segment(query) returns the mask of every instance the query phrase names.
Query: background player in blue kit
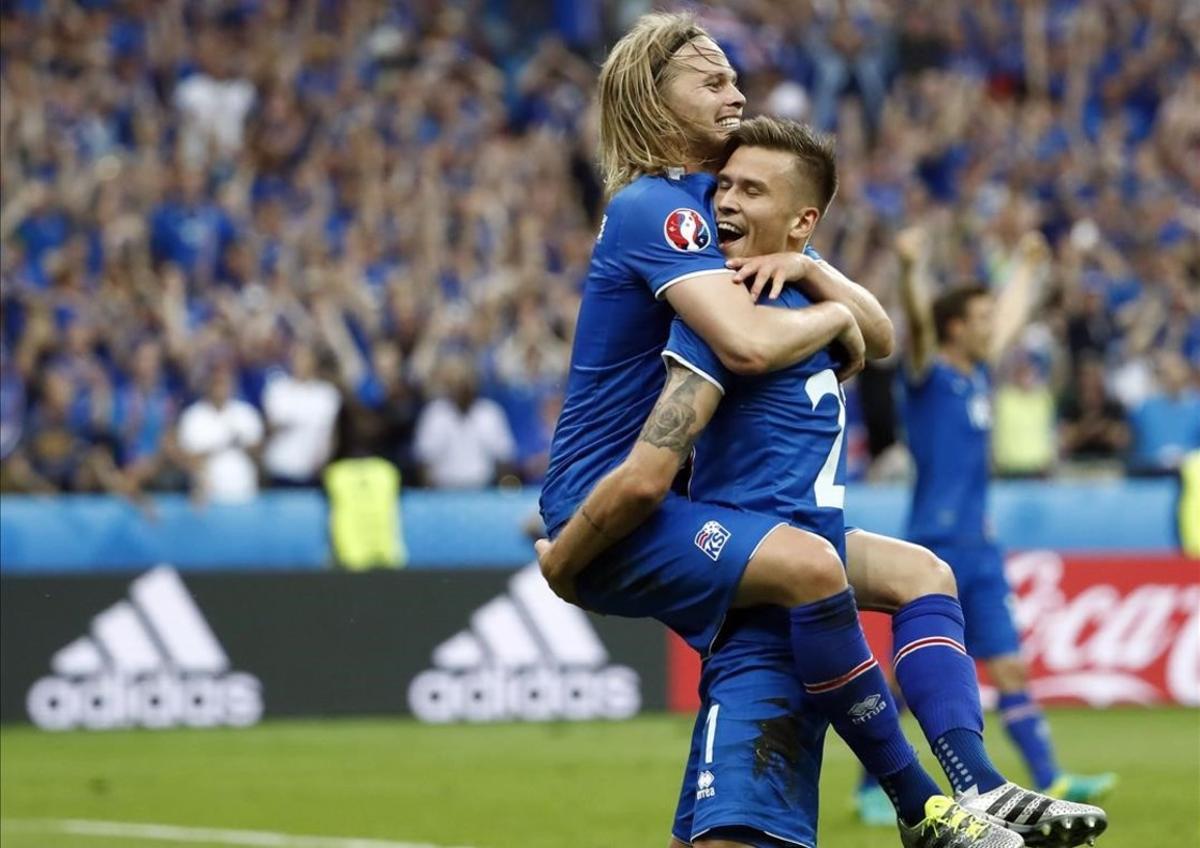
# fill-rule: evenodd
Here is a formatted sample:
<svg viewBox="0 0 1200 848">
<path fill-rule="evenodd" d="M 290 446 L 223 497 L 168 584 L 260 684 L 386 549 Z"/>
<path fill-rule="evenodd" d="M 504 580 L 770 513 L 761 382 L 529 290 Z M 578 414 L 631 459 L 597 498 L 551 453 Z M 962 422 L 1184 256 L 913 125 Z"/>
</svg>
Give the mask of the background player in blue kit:
<svg viewBox="0 0 1200 848">
<path fill-rule="evenodd" d="M 923 231 L 911 228 L 898 236 L 902 299 L 910 328 L 906 380 L 906 418 L 908 441 L 915 463 L 916 479 L 907 533 L 908 539 L 930 548 L 954 569 L 966 623 L 966 646 L 971 655 L 983 662 L 999 692 L 999 712 L 1006 729 L 1023 757 L 1037 786 L 1052 796 L 1081 801 L 1098 801 L 1115 785 L 1115 775 L 1083 776 L 1062 772 L 1056 763 L 1047 722 L 1028 690 L 1028 671 L 1019 651 L 1018 634 L 1012 616 L 1011 591 L 1004 573 L 1002 553 L 986 523 L 986 501 L 989 473 L 991 367 L 998 362 L 1022 330 L 1035 303 L 1035 287 L 1049 251 L 1040 233 L 1028 234 L 1019 245 L 1013 273 L 997 297 L 982 285 L 952 288 L 935 299 L 930 296 L 925 263 L 928 253 Z"/>
</svg>

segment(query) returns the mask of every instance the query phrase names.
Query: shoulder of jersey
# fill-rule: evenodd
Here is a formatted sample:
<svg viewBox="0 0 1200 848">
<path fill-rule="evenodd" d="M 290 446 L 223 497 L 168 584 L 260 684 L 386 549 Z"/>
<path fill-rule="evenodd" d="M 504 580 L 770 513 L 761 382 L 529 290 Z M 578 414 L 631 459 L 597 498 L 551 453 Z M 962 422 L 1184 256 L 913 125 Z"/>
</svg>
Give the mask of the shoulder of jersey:
<svg viewBox="0 0 1200 848">
<path fill-rule="evenodd" d="M 656 175 L 643 175 L 619 190 L 610 200 L 608 206 L 609 214 L 618 213 L 628 209 L 632 205 L 644 199 L 659 200 L 666 203 L 668 198 L 680 197 L 690 199 L 683 188 L 665 177 Z"/>
</svg>

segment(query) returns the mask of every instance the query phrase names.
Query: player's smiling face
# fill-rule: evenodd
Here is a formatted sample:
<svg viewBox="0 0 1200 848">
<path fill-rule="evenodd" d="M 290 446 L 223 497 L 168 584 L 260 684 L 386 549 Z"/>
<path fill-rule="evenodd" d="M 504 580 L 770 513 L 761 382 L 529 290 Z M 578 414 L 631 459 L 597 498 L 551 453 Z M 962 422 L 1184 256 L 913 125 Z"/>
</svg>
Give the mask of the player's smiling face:
<svg viewBox="0 0 1200 848">
<path fill-rule="evenodd" d="M 728 257 L 747 257 L 801 249 L 819 217 L 818 209 L 803 202 L 808 194 L 797 171 L 795 159 L 791 153 L 754 146 L 741 146 L 735 150 L 719 173 L 715 199 L 718 240 L 722 250 Z"/>
<path fill-rule="evenodd" d="M 737 87 L 737 76 L 720 47 L 710 39 L 702 37 L 687 43 L 676 52 L 671 60 L 670 76 L 663 90 L 665 102 L 683 125 L 698 159 L 710 159 L 719 154 L 727 137 L 740 123 L 745 98 Z"/>
</svg>

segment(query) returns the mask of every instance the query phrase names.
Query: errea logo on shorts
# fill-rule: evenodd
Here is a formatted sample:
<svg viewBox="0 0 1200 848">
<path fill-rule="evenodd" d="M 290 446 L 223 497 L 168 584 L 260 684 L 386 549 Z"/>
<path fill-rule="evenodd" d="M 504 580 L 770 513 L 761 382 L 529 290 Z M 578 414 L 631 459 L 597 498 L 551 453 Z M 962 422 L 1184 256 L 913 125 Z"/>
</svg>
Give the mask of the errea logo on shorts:
<svg viewBox="0 0 1200 848">
<path fill-rule="evenodd" d="M 715 778 L 712 772 L 708 770 L 704 770 L 698 774 L 697 784 L 696 799 L 699 800 L 715 796 L 715 790 L 714 786 Z"/>
<path fill-rule="evenodd" d="M 732 535 L 725 527 L 715 520 L 710 520 L 705 523 L 695 537 L 695 545 L 712 560 L 717 561 L 725 545 Z"/>
</svg>

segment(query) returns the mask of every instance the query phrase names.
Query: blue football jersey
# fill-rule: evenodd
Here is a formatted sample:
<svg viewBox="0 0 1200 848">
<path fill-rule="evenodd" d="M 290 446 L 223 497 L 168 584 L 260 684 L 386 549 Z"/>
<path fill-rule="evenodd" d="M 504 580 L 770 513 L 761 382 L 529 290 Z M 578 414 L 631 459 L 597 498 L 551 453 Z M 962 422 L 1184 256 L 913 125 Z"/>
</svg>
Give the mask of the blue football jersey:
<svg viewBox="0 0 1200 848">
<path fill-rule="evenodd" d="M 711 209 L 716 179 L 707 173 L 677 177 L 643 176 L 616 194 L 608 205 L 592 255 L 578 319 L 565 398 L 550 449 L 549 464 L 540 499 L 542 517 L 551 534 L 568 519 L 593 486 L 628 455 L 665 382 L 660 356 L 675 312 L 661 299 L 668 287 L 688 277 L 725 269 L 725 260 L 718 247 Z"/>
<path fill-rule="evenodd" d="M 845 455 L 843 437 L 845 418 L 844 397 L 835 372 L 838 366 L 828 348 L 798 364 L 762 376 L 731 376 L 705 342 L 681 320 L 675 319 L 663 356 L 689 366 L 717 384 L 725 393 L 715 415 L 696 443 L 688 495 L 695 500 L 776 516 L 797 527 L 817 533 L 832 543 L 845 561 L 844 514 Z M 778 300 L 766 302 L 782 308 L 802 308 L 812 304 L 800 291 L 786 286 Z"/>
<path fill-rule="evenodd" d="M 979 366 L 970 374 L 965 374 L 938 358 L 920 381 L 908 380 L 905 419 L 909 445 L 916 466 L 916 478 L 907 534 L 911 540 L 927 544 L 950 541 L 972 543 L 988 540 L 985 525 L 986 497 L 989 474 L 989 452 L 991 421 L 990 378 L 987 367 Z"/>
</svg>

